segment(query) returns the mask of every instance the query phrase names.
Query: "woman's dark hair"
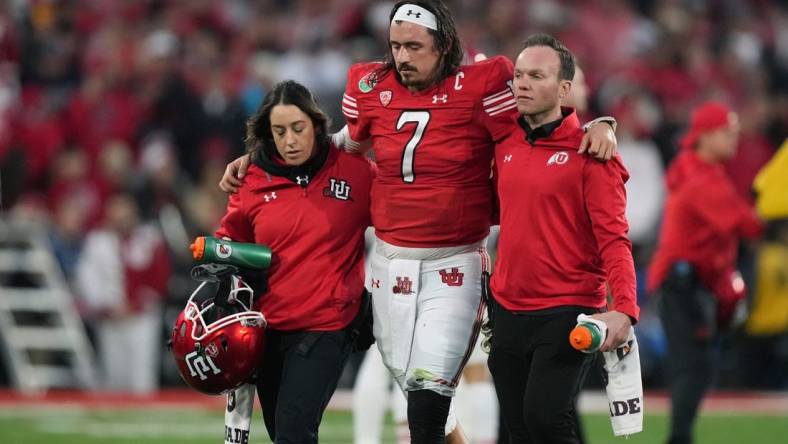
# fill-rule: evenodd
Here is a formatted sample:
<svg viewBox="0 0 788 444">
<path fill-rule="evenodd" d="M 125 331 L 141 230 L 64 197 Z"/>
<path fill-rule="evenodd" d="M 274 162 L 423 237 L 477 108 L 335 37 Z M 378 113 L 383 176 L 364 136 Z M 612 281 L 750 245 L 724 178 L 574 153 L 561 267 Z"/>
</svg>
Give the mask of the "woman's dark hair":
<svg viewBox="0 0 788 444">
<path fill-rule="evenodd" d="M 455 73 L 461 65 L 464 55 L 462 45 L 459 38 L 454 20 L 448 8 L 442 0 L 400 0 L 395 4 L 390 13 L 389 24 L 393 19 L 396 12 L 403 4 L 411 4 L 423 7 L 435 15 L 437 23 L 437 30 L 427 29 L 434 38 L 436 50 L 441 54 L 438 68 L 432 78 L 428 79 L 426 85 L 431 85 L 442 80 Z M 376 74 L 380 78 L 391 72 L 396 73 L 396 65 L 389 44 L 387 43 L 388 50 L 383 64 Z"/>
<path fill-rule="evenodd" d="M 245 145 L 248 153 L 263 152 L 267 157 L 272 158 L 279 155 L 275 145 L 270 122 L 270 117 L 272 109 L 279 104 L 296 106 L 302 111 L 309 116 L 315 129 L 315 153 L 325 148 L 329 145 L 328 129 L 330 122 L 329 118 L 319 107 L 313 95 L 306 87 L 292 80 L 288 80 L 279 83 L 268 93 L 255 114 L 246 121 L 246 130 Z"/>
</svg>

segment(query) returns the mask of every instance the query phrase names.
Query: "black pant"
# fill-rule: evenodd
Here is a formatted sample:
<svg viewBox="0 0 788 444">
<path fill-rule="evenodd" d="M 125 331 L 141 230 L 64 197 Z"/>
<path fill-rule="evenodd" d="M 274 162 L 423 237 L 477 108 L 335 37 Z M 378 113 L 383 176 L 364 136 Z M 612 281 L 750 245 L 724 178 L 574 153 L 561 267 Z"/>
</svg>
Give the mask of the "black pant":
<svg viewBox="0 0 788 444">
<path fill-rule="evenodd" d="M 715 368 L 718 357 L 718 334 L 716 316 L 716 299 L 696 278 L 690 265 L 684 262 L 678 262 L 673 268 L 659 290 L 658 309 L 667 340 L 668 352 L 667 368 L 670 377 L 669 381 L 671 400 L 670 444 L 688 444 L 692 442 L 692 430 L 701 400 L 713 383 L 716 373 Z"/>
<path fill-rule="evenodd" d="M 511 443 L 578 443 L 576 398 L 595 356 L 576 351 L 570 346 L 568 337 L 580 313 L 593 314 L 594 309 L 567 307 L 547 312 L 522 314 L 512 313 L 494 303 L 493 316 L 494 322 L 490 354 L 488 362 L 498 397 L 502 414 Z"/>
<path fill-rule="evenodd" d="M 349 330 L 327 332 L 287 332 L 267 331 L 267 342 L 259 370 L 256 385 L 263 412 L 264 421 L 271 440 L 278 444 L 301 444 L 318 442 L 318 429 L 325 409 L 336 388 L 339 379 L 351 352 L 353 337 Z"/>
</svg>

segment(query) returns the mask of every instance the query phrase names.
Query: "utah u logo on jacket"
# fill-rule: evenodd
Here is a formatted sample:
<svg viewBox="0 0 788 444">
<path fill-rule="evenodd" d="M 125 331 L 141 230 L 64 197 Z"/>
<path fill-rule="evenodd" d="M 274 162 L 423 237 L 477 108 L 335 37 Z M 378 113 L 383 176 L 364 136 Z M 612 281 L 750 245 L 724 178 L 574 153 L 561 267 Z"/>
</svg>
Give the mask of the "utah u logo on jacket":
<svg viewBox="0 0 788 444">
<path fill-rule="evenodd" d="M 329 197 L 335 198 L 341 200 L 353 200 L 350 196 L 351 187 L 346 180 L 341 180 L 333 178 L 330 178 L 329 187 L 324 188 L 323 192 L 324 196 Z"/>
<path fill-rule="evenodd" d="M 441 279 L 443 283 L 447 284 L 447 286 L 462 286 L 464 273 L 460 273 L 458 268 L 452 268 L 450 272 L 445 269 L 440 270 Z"/>
</svg>

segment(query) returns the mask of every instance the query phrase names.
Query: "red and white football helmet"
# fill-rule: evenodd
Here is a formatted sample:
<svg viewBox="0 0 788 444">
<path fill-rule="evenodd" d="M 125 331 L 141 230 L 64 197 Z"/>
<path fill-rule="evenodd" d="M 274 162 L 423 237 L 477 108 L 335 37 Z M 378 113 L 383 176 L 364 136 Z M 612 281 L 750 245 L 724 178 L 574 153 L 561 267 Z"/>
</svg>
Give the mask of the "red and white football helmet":
<svg viewBox="0 0 788 444">
<path fill-rule="evenodd" d="M 172 333 L 170 346 L 181 376 L 188 385 L 201 392 L 216 395 L 232 390 L 249 380 L 260 361 L 265 342 L 265 318 L 260 312 L 252 310 L 254 291 L 236 274 L 239 270 L 231 265 L 203 264 L 192 269 L 192 278 L 203 281 L 190 297 L 184 309 L 177 318 Z"/>
</svg>

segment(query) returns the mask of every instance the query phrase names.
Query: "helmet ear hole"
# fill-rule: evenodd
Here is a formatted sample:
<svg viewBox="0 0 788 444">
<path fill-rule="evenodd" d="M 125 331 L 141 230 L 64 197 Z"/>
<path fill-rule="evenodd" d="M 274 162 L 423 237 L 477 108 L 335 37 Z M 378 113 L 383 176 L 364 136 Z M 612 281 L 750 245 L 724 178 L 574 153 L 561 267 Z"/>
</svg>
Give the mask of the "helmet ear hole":
<svg viewBox="0 0 788 444">
<path fill-rule="evenodd" d="M 225 352 L 228 351 L 229 345 L 227 340 L 225 336 L 222 336 L 220 340 L 221 345 L 223 349 Z"/>
</svg>

